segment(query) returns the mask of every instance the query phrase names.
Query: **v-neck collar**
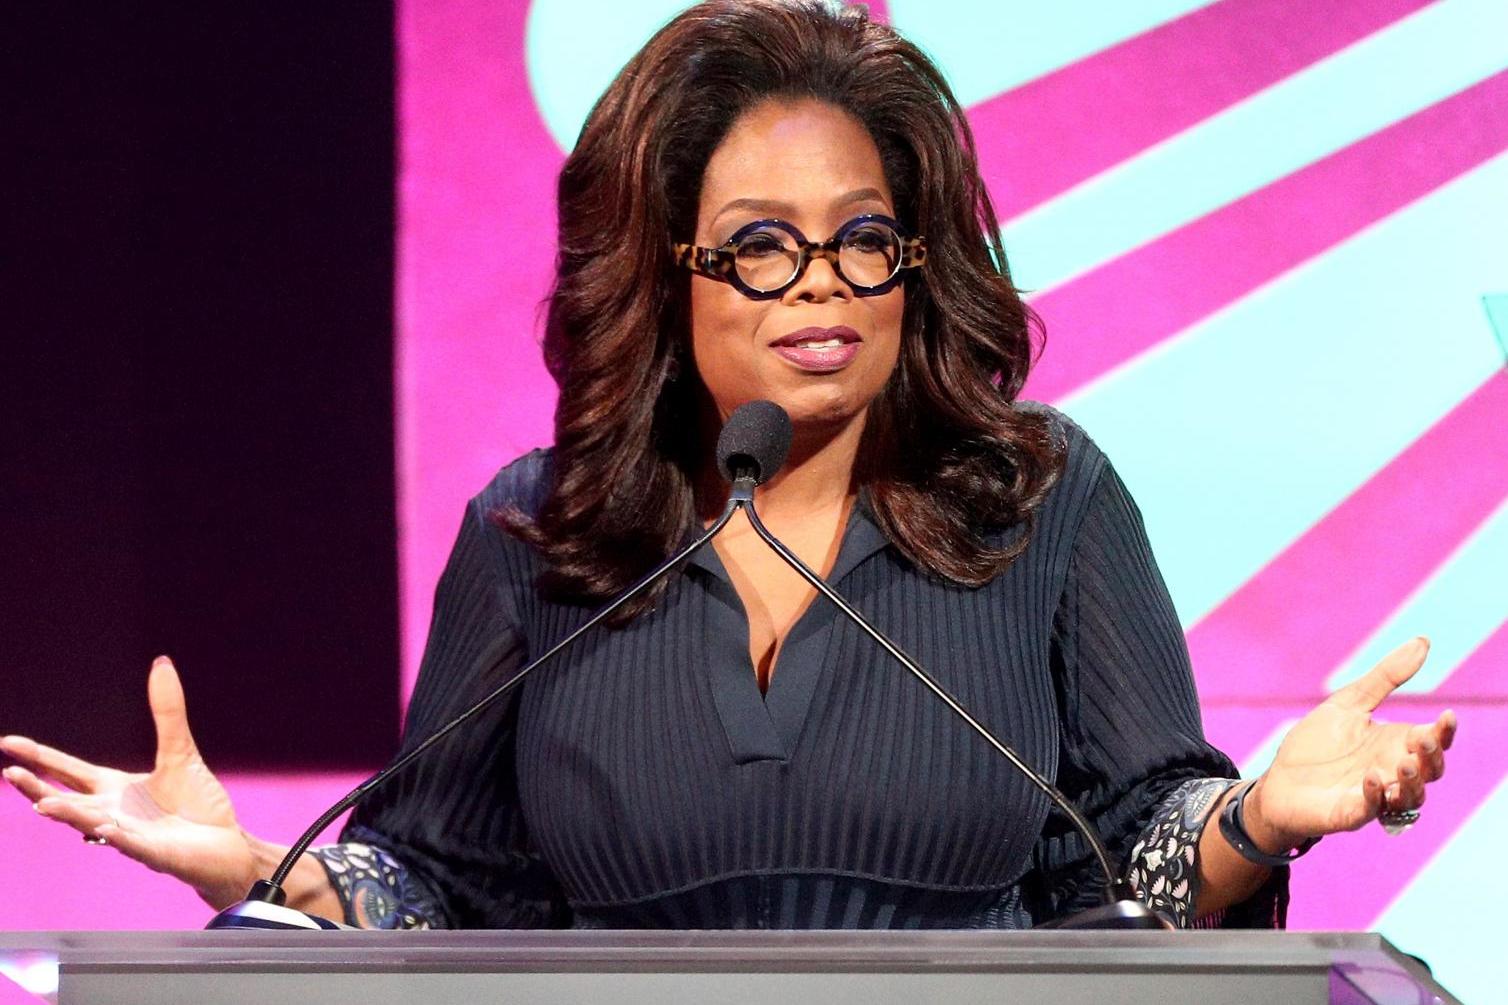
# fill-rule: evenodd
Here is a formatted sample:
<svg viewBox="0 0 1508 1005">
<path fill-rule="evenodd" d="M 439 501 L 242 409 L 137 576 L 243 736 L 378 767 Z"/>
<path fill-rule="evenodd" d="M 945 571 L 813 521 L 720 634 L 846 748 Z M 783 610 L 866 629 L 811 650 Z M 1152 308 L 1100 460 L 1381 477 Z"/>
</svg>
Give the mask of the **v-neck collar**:
<svg viewBox="0 0 1508 1005">
<path fill-rule="evenodd" d="M 826 664 L 838 611 L 824 597 L 815 598 L 785 637 L 768 690 L 761 695 L 748 654 L 748 617 L 727 570 L 710 542 L 687 560 L 689 565 L 707 572 L 714 601 L 703 629 L 713 698 L 735 762 L 787 761 L 794 752 Z M 828 581 L 836 585 L 852 570 L 888 545 L 861 495 L 853 507 Z"/>
<path fill-rule="evenodd" d="M 889 542 L 874 520 L 865 493 L 861 492 L 851 509 L 837 558 L 831 571 L 826 578 L 829 583 L 836 584 L 861 563 L 888 546 Z M 687 559 L 687 565 L 698 567 L 731 585 L 731 578 L 710 542 Z M 697 530 L 688 530 L 683 537 L 681 547 L 692 542 L 697 534 Z"/>
</svg>

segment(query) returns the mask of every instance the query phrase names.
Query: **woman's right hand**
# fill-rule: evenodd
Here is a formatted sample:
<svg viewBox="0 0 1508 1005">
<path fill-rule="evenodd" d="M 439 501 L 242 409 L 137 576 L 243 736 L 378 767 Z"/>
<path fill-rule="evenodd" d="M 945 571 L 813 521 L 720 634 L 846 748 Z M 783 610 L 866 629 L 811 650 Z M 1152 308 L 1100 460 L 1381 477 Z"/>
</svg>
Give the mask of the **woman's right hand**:
<svg viewBox="0 0 1508 1005">
<path fill-rule="evenodd" d="M 156 871 L 169 874 L 192 886 L 207 903 L 218 909 L 240 900 L 260 872 L 259 841 L 240 828 L 228 793 L 205 764 L 189 731 L 183 690 L 174 666 L 166 656 L 153 662 L 148 682 L 148 696 L 157 736 L 156 764 L 150 773 L 131 773 L 92 764 L 19 735 L 0 738 L 0 750 L 22 764 L 4 769 L 4 778 L 32 802 L 40 814 L 105 842 Z"/>
</svg>

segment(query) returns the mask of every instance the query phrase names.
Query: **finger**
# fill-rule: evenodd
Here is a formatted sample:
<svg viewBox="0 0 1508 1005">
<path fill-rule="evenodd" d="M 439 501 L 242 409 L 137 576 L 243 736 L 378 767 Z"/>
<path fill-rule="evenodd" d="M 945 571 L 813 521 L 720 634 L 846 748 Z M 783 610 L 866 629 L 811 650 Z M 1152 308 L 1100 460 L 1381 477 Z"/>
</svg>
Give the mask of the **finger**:
<svg viewBox="0 0 1508 1005">
<path fill-rule="evenodd" d="M 1363 796 L 1367 810 L 1367 820 L 1374 818 L 1385 810 L 1387 797 L 1384 777 L 1380 769 L 1373 767 L 1366 772 L 1363 781 Z"/>
<path fill-rule="evenodd" d="M 1425 785 L 1417 755 L 1409 755 L 1398 764 L 1398 793 L 1390 802 L 1390 808 L 1404 810 L 1417 809 L 1425 800 Z"/>
<path fill-rule="evenodd" d="M 80 792 L 94 792 L 103 769 L 96 765 L 37 742 L 27 737 L 11 735 L 0 738 L 0 750 L 10 756 Z"/>
<path fill-rule="evenodd" d="M 1442 749 L 1449 750 L 1457 734 L 1458 722 L 1456 715 L 1453 710 L 1447 710 L 1442 713 L 1437 722 L 1440 728 L 1440 742 Z"/>
<path fill-rule="evenodd" d="M 35 804 L 36 811 L 46 817 L 74 828 L 87 836 L 94 836 L 96 830 L 100 825 L 112 822 L 111 816 L 96 806 L 86 803 L 78 797 L 57 796 L 44 798 Z"/>
<path fill-rule="evenodd" d="M 1418 757 L 1423 778 L 1426 783 L 1435 781 L 1444 774 L 1444 756 L 1440 734 L 1441 730 L 1438 722 L 1411 727 L 1408 734 L 1407 749 Z"/>
<path fill-rule="evenodd" d="M 115 824 L 106 823 L 97 828 L 96 835 L 126 856 L 159 872 L 163 871 L 160 852 L 155 841 Z"/>
<path fill-rule="evenodd" d="M 160 655 L 153 663 L 148 679 L 148 696 L 157 736 L 157 763 L 160 768 L 166 763 L 180 762 L 197 756 L 197 749 L 188 726 L 185 698 L 180 679 L 170 659 Z"/>
<path fill-rule="evenodd" d="M 1369 713 L 1377 708 L 1388 695 L 1408 680 L 1422 667 L 1429 648 L 1428 640 L 1418 637 L 1393 650 L 1360 678 L 1335 692 L 1330 700 L 1352 709 Z"/>
<path fill-rule="evenodd" d="M 59 790 L 43 781 L 27 769 L 17 766 L 4 768 L 3 777 L 33 804 L 49 796 L 62 796 Z"/>
</svg>

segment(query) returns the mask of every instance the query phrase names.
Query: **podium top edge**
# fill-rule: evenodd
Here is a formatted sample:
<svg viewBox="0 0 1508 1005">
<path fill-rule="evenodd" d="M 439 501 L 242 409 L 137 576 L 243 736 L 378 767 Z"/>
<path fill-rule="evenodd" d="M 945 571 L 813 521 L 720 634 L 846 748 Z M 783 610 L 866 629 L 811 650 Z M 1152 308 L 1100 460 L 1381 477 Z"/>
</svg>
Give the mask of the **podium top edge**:
<svg viewBox="0 0 1508 1005">
<path fill-rule="evenodd" d="M 754 963 L 767 968 L 858 965 L 949 967 L 1049 965 L 1071 957 L 1078 964 L 1137 962 L 1160 966 L 1198 963 L 1208 966 L 1324 966 L 1378 956 L 1404 956 L 1375 932 L 1281 932 L 1267 931 L 1101 932 L 945 930 L 923 931 L 488 930 L 430 931 L 76 931 L 0 932 L 0 959 L 28 954 L 53 955 L 68 963 L 133 961 L 161 965 L 181 961 L 189 954 L 199 961 L 277 958 L 307 963 L 322 958 L 401 960 L 411 964 L 491 964 L 506 968 L 539 964 L 589 968 L 595 963 L 687 964 Z"/>
</svg>

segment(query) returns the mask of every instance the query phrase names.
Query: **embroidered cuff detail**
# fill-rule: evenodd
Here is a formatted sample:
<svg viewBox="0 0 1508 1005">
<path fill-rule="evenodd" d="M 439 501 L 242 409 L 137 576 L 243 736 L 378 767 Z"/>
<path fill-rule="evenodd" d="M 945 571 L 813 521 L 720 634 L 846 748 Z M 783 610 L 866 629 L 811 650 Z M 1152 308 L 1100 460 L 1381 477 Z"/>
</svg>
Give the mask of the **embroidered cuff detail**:
<svg viewBox="0 0 1508 1005">
<path fill-rule="evenodd" d="M 1223 778 L 1192 779 L 1177 787 L 1157 806 L 1151 820 L 1132 849 L 1128 879 L 1152 910 L 1178 928 L 1191 928 L 1195 919 L 1194 906 L 1198 891 L 1197 853 L 1199 840 L 1207 817 L 1222 795 L 1240 780 Z"/>
<path fill-rule="evenodd" d="M 323 865 L 341 902 L 347 924 L 370 929 L 426 929 L 443 927 L 441 910 L 433 895 L 416 880 L 403 865 L 382 849 L 366 844 L 348 842 L 309 849 Z"/>
</svg>

